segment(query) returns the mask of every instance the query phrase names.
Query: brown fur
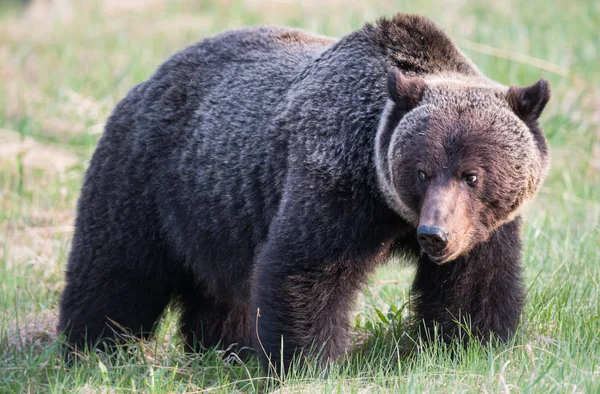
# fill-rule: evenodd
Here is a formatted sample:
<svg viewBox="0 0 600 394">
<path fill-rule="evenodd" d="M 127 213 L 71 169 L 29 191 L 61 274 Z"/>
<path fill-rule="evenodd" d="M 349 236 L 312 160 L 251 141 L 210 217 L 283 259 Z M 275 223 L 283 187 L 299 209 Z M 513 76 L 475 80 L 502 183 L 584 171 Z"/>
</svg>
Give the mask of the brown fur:
<svg viewBox="0 0 600 394">
<path fill-rule="evenodd" d="M 308 46 L 318 46 L 331 45 L 335 40 L 329 37 L 322 36 L 314 34 L 310 34 L 306 32 L 299 30 L 288 30 L 277 33 L 275 36 L 275 40 L 283 43 L 290 44 L 300 44 Z"/>
<path fill-rule="evenodd" d="M 375 41 L 403 73 L 425 75 L 438 75 L 446 73 L 457 73 L 463 75 L 477 76 L 481 75 L 473 63 L 460 51 L 443 31 L 431 21 L 423 17 L 410 15 L 399 14 L 390 19 L 382 19 L 375 25 L 373 37 Z"/>
</svg>

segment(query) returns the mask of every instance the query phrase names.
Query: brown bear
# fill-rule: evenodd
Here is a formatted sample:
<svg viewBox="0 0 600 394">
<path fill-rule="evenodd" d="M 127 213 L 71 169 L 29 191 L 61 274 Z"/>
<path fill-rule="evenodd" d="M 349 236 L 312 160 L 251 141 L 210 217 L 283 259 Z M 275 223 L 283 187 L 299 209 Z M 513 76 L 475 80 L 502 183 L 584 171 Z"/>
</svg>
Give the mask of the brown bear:
<svg viewBox="0 0 600 394">
<path fill-rule="evenodd" d="M 449 341 L 456 333 L 457 322 L 468 322 L 476 337 L 508 339 L 515 331 L 524 302 L 521 272 L 520 207 L 536 193 L 548 168 L 548 148 L 537 121 L 550 96 L 548 84 L 542 80 L 527 88 L 507 87 L 487 79 L 436 25 L 421 16 L 396 15 L 335 40 L 292 29 L 259 27 L 228 32 L 205 40 L 170 57 L 149 80 L 133 88 L 114 110 L 89 166 L 81 194 L 72 249 L 66 271 L 66 287 L 61 297 L 59 331 L 66 333 L 67 343 L 78 348 L 117 339 L 123 327 L 138 336 L 151 336 L 164 309 L 169 303 L 181 311 L 181 331 L 190 349 L 235 343 L 257 349 L 266 368 L 270 361 L 286 370 L 297 355 L 302 361 L 318 352 L 323 360 L 335 359 L 347 349 L 349 318 L 355 298 L 374 269 L 398 249 L 415 251 L 417 271 L 413 286 L 414 314 L 426 330 L 438 324 L 441 339 Z"/>
</svg>

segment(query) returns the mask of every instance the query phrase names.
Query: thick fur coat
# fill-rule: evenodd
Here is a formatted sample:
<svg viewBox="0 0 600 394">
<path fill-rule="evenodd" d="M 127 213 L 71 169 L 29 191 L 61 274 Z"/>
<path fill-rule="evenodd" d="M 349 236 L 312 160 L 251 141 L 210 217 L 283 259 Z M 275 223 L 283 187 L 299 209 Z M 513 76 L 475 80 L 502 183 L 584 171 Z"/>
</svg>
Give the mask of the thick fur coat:
<svg viewBox="0 0 600 394">
<path fill-rule="evenodd" d="M 116 339 L 116 323 L 141 336 L 150 335 L 167 304 L 175 303 L 181 311 L 181 330 L 189 347 L 237 344 L 256 348 L 268 367 L 269 357 L 288 366 L 295 356 L 317 348 L 324 360 L 340 356 L 348 344 L 347 331 L 353 300 L 377 265 L 386 261 L 395 247 L 411 250 L 419 255 L 413 288 L 415 313 L 426 329 L 438 324 L 443 339 L 453 338 L 457 321 L 468 320 L 477 336 L 508 338 L 515 330 L 523 304 L 518 208 L 535 194 L 548 165 L 546 144 L 536 121 L 550 94 L 544 80 L 529 88 L 508 88 L 486 79 L 435 24 L 421 17 L 400 15 L 352 33 L 337 41 L 293 29 L 260 27 L 228 32 L 203 41 L 174 55 L 147 81 L 133 88 L 113 111 L 88 169 L 79 203 L 73 245 L 66 272 L 66 286 L 61 300 L 59 329 L 73 346 L 95 345 L 98 339 Z M 445 250 L 426 230 L 433 228 L 443 235 Z"/>
</svg>

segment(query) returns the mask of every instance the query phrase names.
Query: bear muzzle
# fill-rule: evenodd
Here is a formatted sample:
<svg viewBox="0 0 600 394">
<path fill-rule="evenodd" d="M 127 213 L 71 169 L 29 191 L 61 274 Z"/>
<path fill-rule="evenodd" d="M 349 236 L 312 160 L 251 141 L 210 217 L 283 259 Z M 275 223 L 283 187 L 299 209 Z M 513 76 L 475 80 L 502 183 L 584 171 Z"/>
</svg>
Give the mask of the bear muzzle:
<svg viewBox="0 0 600 394">
<path fill-rule="evenodd" d="M 448 243 L 448 233 L 442 229 L 436 226 L 420 225 L 417 230 L 417 238 L 419 243 L 422 248 L 428 255 L 433 256 L 437 256 L 441 254 L 446 247 Z"/>
<path fill-rule="evenodd" d="M 417 239 L 424 253 L 428 255 L 431 260 L 437 264 L 442 264 L 454 260 L 466 251 L 469 235 L 470 224 L 466 202 L 469 196 L 456 182 L 448 182 L 442 184 L 432 185 L 428 188 L 420 211 L 419 224 L 417 228 Z"/>
</svg>

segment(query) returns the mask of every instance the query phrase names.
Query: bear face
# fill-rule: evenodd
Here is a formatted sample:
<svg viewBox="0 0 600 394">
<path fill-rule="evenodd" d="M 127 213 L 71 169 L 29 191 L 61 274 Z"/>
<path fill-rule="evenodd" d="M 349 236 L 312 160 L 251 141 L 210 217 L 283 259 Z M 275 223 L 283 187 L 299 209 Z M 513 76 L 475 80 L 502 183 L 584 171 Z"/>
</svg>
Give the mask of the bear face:
<svg viewBox="0 0 600 394">
<path fill-rule="evenodd" d="M 545 139 L 537 125 L 537 120 L 549 98 L 549 88 L 545 80 L 526 88 L 507 88 L 482 78 L 481 83 L 453 78 L 425 80 L 419 77 L 406 77 L 396 70 L 391 70 L 388 82 L 390 98 L 381 120 L 376 141 L 375 157 L 380 187 L 389 205 L 406 220 L 417 228 L 417 237 L 423 250 L 431 259 L 439 264 L 445 263 L 469 252 L 474 246 L 487 240 L 495 229 L 513 219 L 519 213 L 519 208 L 537 192 L 549 166 L 548 151 Z"/>
</svg>

